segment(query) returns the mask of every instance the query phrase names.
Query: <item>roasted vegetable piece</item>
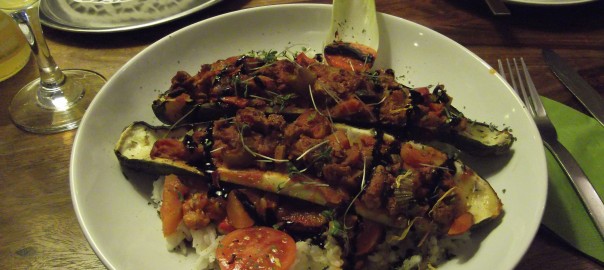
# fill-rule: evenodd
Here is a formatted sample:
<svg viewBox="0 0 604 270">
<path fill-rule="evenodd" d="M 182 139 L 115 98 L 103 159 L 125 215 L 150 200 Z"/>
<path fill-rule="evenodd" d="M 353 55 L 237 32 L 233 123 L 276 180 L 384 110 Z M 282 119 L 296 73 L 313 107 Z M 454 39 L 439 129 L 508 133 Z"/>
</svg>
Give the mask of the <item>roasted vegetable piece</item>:
<svg viewBox="0 0 604 270">
<path fill-rule="evenodd" d="M 207 166 L 212 162 L 205 160 L 195 163 L 191 163 L 184 160 L 159 157 L 151 157 L 150 153 L 159 140 L 172 139 L 182 142 L 191 136 L 187 134 L 207 129 L 209 124 L 188 125 L 172 128 L 165 126 L 155 127 L 143 122 L 135 122 L 124 130 L 117 143 L 114 151 L 121 165 L 136 170 L 156 174 L 177 174 L 202 176 L 211 181 L 212 174 L 218 176 L 220 181 L 241 185 L 312 202 L 322 205 L 338 205 L 344 202 L 345 195 L 316 179 L 290 177 L 286 174 L 255 169 L 235 170 L 226 167 L 212 168 Z"/>
<path fill-rule="evenodd" d="M 484 123 L 468 121 L 467 127 L 461 131 L 451 133 L 447 140 L 461 149 L 470 154 L 478 156 L 500 155 L 508 153 L 515 139 L 508 129 L 499 130 L 492 126 Z"/>
<path fill-rule="evenodd" d="M 287 270 L 294 262 L 296 258 L 296 247 L 294 239 L 287 234 L 281 231 L 266 227 L 253 227 L 249 228 L 236 230 L 228 234 L 220 240 L 220 244 L 216 250 L 216 257 L 221 270 L 251 269 L 264 269 Z"/>
<path fill-rule="evenodd" d="M 176 175 L 171 174 L 165 177 L 165 182 L 162 197 L 162 204 L 160 210 L 160 217 L 162 221 L 162 226 L 164 238 L 176 233 L 178 226 L 182 220 L 183 216 L 182 205 L 182 197 L 188 192 L 188 188 L 182 184 Z"/>
<path fill-rule="evenodd" d="M 250 109 L 240 111 L 234 119 L 196 126 L 188 126 L 183 130 L 176 128 L 168 132 L 169 127 L 152 128 L 144 123 L 134 123 L 132 127 L 126 129 L 116 147 L 116 154 L 123 165 L 146 169 L 156 165 L 162 169 L 150 171 L 163 171 L 173 168 L 177 171 L 191 169 L 188 173 L 203 176 L 209 182 L 216 180 L 249 187 L 332 207 L 343 208 L 353 204 L 353 210 L 362 216 L 392 226 L 405 228 L 415 217 L 433 221 L 436 231 L 453 235 L 465 232 L 473 225 L 500 216 L 502 205 L 496 194 L 487 182 L 462 163 L 433 148 L 414 142 L 400 142 L 391 135 L 379 131 L 360 129 L 340 124 L 332 125 L 327 122 L 325 128 L 307 124 L 322 122 L 325 116 L 310 113 L 304 114 L 291 123 L 283 123 Z M 158 157 L 148 158 L 161 140 L 176 140 L 187 146 L 191 154 L 172 155 L 168 158 Z M 251 160 L 238 165 L 224 161 L 224 152 L 237 150 L 251 155 Z M 270 151 L 261 150 L 267 147 L 266 137 L 276 141 Z M 197 157 L 199 147 L 205 147 L 204 158 Z M 271 118 L 281 129 L 270 128 Z M 191 160 L 178 160 L 182 157 L 188 157 L 197 163 L 190 164 Z M 310 131 L 315 139 L 303 135 Z M 138 151 L 130 151 L 129 147 L 135 147 Z M 246 129 L 236 129 L 245 125 Z"/>
<path fill-rule="evenodd" d="M 135 122 L 123 131 L 118 142 L 115 147 L 114 151 L 118 159 L 123 166 L 137 170 L 162 175 L 172 174 L 197 175 L 205 175 L 205 173 L 193 164 L 177 159 L 166 157 L 152 157 L 151 153 L 157 141 L 167 138 L 175 138 L 180 142 L 192 136 L 187 134 L 207 128 L 207 125 L 184 125 L 176 128 L 164 127 L 155 127 L 143 122 Z"/>
<path fill-rule="evenodd" d="M 241 229 L 250 227 L 254 225 L 254 221 L 247 212 L 243 203 L 242 200 L 241 196 L 238 190 L 234 190 L 229 193 L 227 203 L 226 210 L 229 221 L 232 226 L 237 229 Z"/>
<path fill-rule="evenodd" d="M 435 139 L 453 144 L 460 149 L 473 155 L 495 155 L 507 153 L 515 139 L 508 129 L 499 130 L 493 126 L 468 119 L 451 104 L 452 98 L 447 95 L 443 85 L 435 85 L 432 91 L 425 87 L 412 89 L 397 82 L 393 70 L 381 70 L 362 72 L 355 72 L 327 65 L 303 54 L 298 54 L 294 61 L 283 59 L 276 60 L 273 53 L 263 57 L 238 56 L 218 61 L 210 65 L 204 65 L 197 74 L 191 75 L 181 71 L 172 80 L 172 86 L 154 101 L 152 107 L 157 117 L 167 124 L 207 121 L 234 115 L 239 108 L 250 107 L 257 108 L 268 114 L 277 113 L 284 115 L 299 115 L 311 107 L 331 117 L 335 121 L 357 126 L 380 126 L 388 129 L 396 136 L 411 140 Z"/>
</svg>

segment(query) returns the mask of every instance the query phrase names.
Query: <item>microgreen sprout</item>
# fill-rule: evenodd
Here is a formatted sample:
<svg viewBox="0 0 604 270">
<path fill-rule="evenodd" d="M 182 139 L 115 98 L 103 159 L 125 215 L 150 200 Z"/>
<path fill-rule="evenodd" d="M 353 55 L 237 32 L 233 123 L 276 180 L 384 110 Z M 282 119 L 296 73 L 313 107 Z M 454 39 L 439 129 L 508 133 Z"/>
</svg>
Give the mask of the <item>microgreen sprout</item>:
<svg viewBox="0 0 604 270">
<path fill-rule="evenodd" d="M 328 119 L 330 122 L 330 126 L 332 134 L 335 133 L 334 122 L 330 112 L 328 108 L 326 110 L 328 118 Z M 342 144 L 341 143 L 337 135 L 334 135 L 334 137 L 337 143 L 340 144 Z"/>
<path fill-rule="evenodd" d="M 367 164 L 365 156 L 363 156 L 363 168 L 361 184 L 359 192 L 358 192 L 347 207 L 345 211 L 343 216 L 344 224 L 344 229 L 349 230 L 347 229 L 352 229 L 352 227 L 348 227 L 345 222 L 348 213 L 350 209 L 361 194 L 364 190 L 366 186 L 366 166 Z"/>
<path fill-rule="evenodd" d="M 431 216 L 434 210 L 440 206 L 440 205 L 444 199 L 450 195 L 453 195 L 454 190 L 455 192 L 456 187 L 452 187 L 443 194 L 436 202 L 433 206 L 428 213 L 429 216 Z"/>
<path fill-rule="evenodd" d="M 376 106 L 381 104 L 387 99 L 390 94 L 390 91 L 386 91 L 383 97 L 379 102 L 375 103 L 370 103 L 366 105 L 368 106 Z"/>
<path fill-rule="evenodd" d="M 315 180 L 305 175 L 302 175 L 305 177 L 309 179 L 309 181 L 299 181 L 301 182 L 288 180 L 287 181 L 279 183 L 277 186 L 277 193 L 279 193 L 287 189 L 290 189 L 297 186 L 305 186 L 324 187 L 328 187 L 330 186 L 326 183 L 322 183 Z"/>
<path fill-rule="evenodd" d="M 244 124 L 239 128 L 238 128 L 240 140 L 244 149 L 254 157 L 261 157 L 267 160 L 277 163 L 289 162 L 289 160 L 285 159 L 276 159 L 259 153 L 254 151 L 248 147 L 245 143 L 243 135 L 243 131 L 244 129 L 249 127 L 248 125 Z"/>
<path fill-rule="evenodd" d="M 434 165 L 423 163 L 419 163 L 420 166 L 428 167 L 433 168 L 445 170 L 447 171 L 451 171 L 451 169 L 445 167 Z"/>
<path fill-rule="evenodd" d="M 323 115 L 318 108 L 315 102 L 313 93 L 311 85 L 309 84 L 308 88 L 309 90 L 309 95 L 311 99 L 312 105 L 313 103 L 314 108 L 319 114 L 323 116 Z"/>
<path fill-rule="evenodd" d="M 317 81 L 317 82 L 321 88 L 326 93 L 337 103 L 343 102 L 342 101 L 342 99 L 335 94 L 328 86 L 319 81 Z"/>
<path fill-rule="evenodd" d="M 415 222 L 419 217 L 416 217 L 409 221 L 407 221 L 407 226 L 403 231 L 400 236 L 392 235 L 388 240 L 389 243 L 393 243 L 401 241 L 405 239 L 409 232 Z"/>
<path fill-rule="evenodd" d="M 326 140 L 319 143 L 308 149 L 297 158 L 296 157 L 296 161 L 298 161 L 304 157 L 304 156 L 313 151 L 319 147 L 329 142 L 330 141 Z"/>
</svg>

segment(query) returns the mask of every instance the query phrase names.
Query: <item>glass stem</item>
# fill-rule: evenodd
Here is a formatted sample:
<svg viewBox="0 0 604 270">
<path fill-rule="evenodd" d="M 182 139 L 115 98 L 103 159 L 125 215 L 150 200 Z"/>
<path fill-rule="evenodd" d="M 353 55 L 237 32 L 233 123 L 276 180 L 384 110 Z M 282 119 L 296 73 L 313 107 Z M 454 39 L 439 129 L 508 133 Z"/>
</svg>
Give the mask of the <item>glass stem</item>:
<svg viewBox="0 0 604 270">
<path fill-rule="evenodd" d="M 42 27 L 38 17 L 39 9 L 39 1 L 26 9 L 17 11 L 10 14 L 11 18 L 16 22 L 21 30 L 30 46 L 38 65 L 40 75 L 41 91 L 56 92 L 58 87 L 63 83 L 65 76 L 52 57 L 43 35 Z M 46 95 L 53 95 L 50 93 L 46 93 Z"/>
</svg>

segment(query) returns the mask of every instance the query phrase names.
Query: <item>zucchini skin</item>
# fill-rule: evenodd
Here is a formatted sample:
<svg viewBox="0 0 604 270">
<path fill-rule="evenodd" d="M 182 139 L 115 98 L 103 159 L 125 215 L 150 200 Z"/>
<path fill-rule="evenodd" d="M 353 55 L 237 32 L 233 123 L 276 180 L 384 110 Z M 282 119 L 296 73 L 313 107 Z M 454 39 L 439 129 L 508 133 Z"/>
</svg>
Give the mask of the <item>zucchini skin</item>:
<svg viewBox="0 0 604 270">
<path fill-rule="evenodd" d="M 467 128 L 462 132 L 452 132 L 445 139 L 462 150 L 467 153 L 476 156 L 495 156 L 509 154 L 511 147 L 516 139 L 508 129 L 499 130 L 485 123 L 469 121 Z"/>
<path fill-rule="evenodd" d="M 431 93 L 426 87 L 413 89 L 396 82 L 393 70 L 347 74 L 348 78 L 356 82 L 355 86 L 348 86 L 348 82 L 343 82 L 348 88 L 334 94 L 324 89 L 325 80 L 332 79 L 334 73 L 343 72 L 338 69 L 321 64 L 312 64 L 306 65 L 286 60 L 277 61 L 255 69 L 246 69 L 244 60 L 250 57 L 240 56 L 218 61 L 194 76 L 185 75 L 181 72 L 177 73 L 169 90 L 162 94 L 153 102 L 152 107 L 155 114 L 163 123 L 172 124 L 178 119 L 178 123 L 190 123 L 215 120 L 234 115 L 238 109 L 249 106 L 262 110 L 267 114 L 276 113 L 294 115 L 299 111 L 319 107 L 324 113 L 330 110 L 334 121 L 360 127 L 374 126 L 389 127 L 397 137 L 409 140 L 425 141 L 430 138 L 450 144 L 471 155 L 482 156 L 502 155 L 509 152 L 516 139 L 508 129 L 500 130 L 488 125 L 467 118 L 457 109 L 451 105 L 452 99 L 446 92 L 443 85 L 436 85 Z M 359 101 L 361 107 L 352 109 L 352 114 L 343 116 L 334 114 L 338 106 L 349 101 Z M 442 122 L 435 126 L 425 119 L 433 106 L 445 108 L 438 115 Z M 285 74 L 262 71 L 280 63 L 289 68 L 294 65 L 293 72 Z M 187 95 L 187 102 L 176 111 L 167 109 L 179 95 Z M 381 118 L 382 108 L 395 105 L 398 116 L 391 118 Z M 213 77 L 215 78 L 209 84 L 208 79 L 200 80 L 206 87 L 201 87 L 195 84 L 197 78 Z M 404 93 L 396 102 L 388 102 L 394 92 Z M 289 82 L 280 88 L 273 89 L 273 84 L 285 80 Z M 335 98 L 340 104 L 333 102 L 329 96 L 340 96 Z M 218 66 L 222 70 L 215 69 L 214 65 Z M 258 59 L 262 64 L 265 59 Z"/>
<path fill-rule="evenodd" d="M 341 208 L 353 203 L 356 211 L 359 215 L 390 226 L 401 227 L 406 223 L 392 219 L 385 210 L 381 209 L 370 208 L 363 204 L 361 200 L 356 200 L 339 190 L 330 186 L 316 185 L 301 185 L 286 174 L 282 173 L 252 169 L 233 169 L 221 167 L 209 171 L 205 168 L 187 163 L 182 161 L 163 158 L 150 158 L 150 152 L 155 142 L 161 138 L 181 138 L 194 131 L 208 128 L 209 123 L 197 124 L 189 124 L 172 128 L 168 126 L 153 126 L 144 122 L 135 122 L 124 130 L 114 150 L 117 158 L 122 166 L 143 172 L 163 175 L 170 174 L 190 175 L 211 183 L 218 181 L 257 189 L 281 195 L 304 200 L 320 205 L 336 208 Z M 461 203 L 461 207 L 474 216 L 473 221 L 475 225 L 498 217 L 502 211 L 502 203 L 489 183 L 459 161 L 455 161 L 449 166 L 454 166 L 454 173 L 452 180 L 456 188 L 455 195 Z M 398 140 L 390 134 L 377 132 L 373 130 L 361 129 L 340 124 L 335 124 L 334 129 L 347 130 L 351 132 L 350 138 L 365 136 L 382 136 L 384 143 L 394 143 Z M 428 146 L 417 143 L 407 142 L 412 147 L 421 151 Z"/>
<path fill-rule="evenodd" d="M 188 124 L 171 129 L 167 126 L 153 126 L 145 122 L 137 121 L 125 128 L 114 148 L 114 152 L 121 165 L 137 171 L 142 171 L 148 173 L 161 175 L 174 174 L 197 176 L 201 176 L 205 177 L 206 173 L 194 166 L 181 161 L 178 161 L 162 158 L 151 159 L 150 153 L 153 146 L 157 139 L 171 134 L 171 137 L 181 137 L 191 130 L 208 127 L 204 124 L 200 125 L 194 125 Z"/>
<path fill-rule="evenodd" d="M 207 129 L 209 124 L 188 124 L 172 128 L 168 126 L 154 126 L 142 121 L 138 121 L 125 128 L 114 148 L 114 152 L 121 166 L 137 171 L 153 174 L 162 175 L 172 174 L 194 176 L 208 182 L 214 181 L 213 177 L 218 177 L 220 181 L 258 189 L 282 195 L 301 199 L 321 205 L 338 206 L 349 198 L 340 191 L 324 186 L 300 185 L 291 179 L 288 175 L 274 172 L 264 172 L 252 169 L 242 170 L 235 170 L 227 168 L 216 168 L 205 166 L 199 166 L 182 161 L 156 157 L 152 158 L 150 154 L 154 144 L 159 138 L 173 138 L 182 139 L 186 134 L 195 130 Z"/>
</svg>

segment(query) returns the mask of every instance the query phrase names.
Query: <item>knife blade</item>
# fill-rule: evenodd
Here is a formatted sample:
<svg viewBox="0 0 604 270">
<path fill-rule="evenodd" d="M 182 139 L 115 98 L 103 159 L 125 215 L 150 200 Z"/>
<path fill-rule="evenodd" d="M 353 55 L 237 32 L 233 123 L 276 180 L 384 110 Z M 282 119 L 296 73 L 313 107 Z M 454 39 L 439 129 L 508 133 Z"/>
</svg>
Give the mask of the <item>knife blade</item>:
<svg viewBox="0 0 604 270">
<path fill-rule="evenodd" d="M 551 49 L 543 49 L 542 53 L 546 63 L 548 64 L 556 76 L 584 106 L 600 124 L 604 126 L 604 100 L 596 90 L 590 85 L 563 59 Z"/>
<path fill-rule="evenodd" d="M 486 2 L 494 15 L 509 15 L 511 14 L 509 10 L 503 2 L 503 0 L 486 0 Z"/>
</svg>

